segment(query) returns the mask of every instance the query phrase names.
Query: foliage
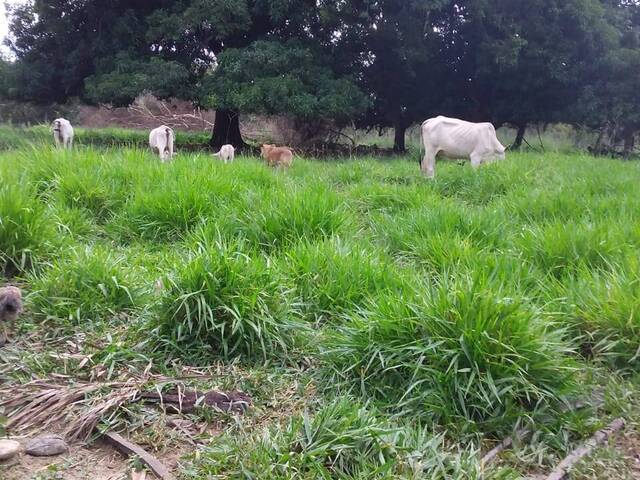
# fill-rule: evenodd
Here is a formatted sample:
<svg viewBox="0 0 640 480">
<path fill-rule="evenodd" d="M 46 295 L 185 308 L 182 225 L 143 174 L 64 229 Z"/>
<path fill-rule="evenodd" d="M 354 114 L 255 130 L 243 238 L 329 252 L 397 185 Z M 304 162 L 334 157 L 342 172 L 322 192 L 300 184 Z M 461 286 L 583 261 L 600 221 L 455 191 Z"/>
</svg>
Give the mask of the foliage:
<svg viewBox="0 0 640 480">
<path fill-rule="evenodd" d="M 354 391 L 380 399 L 388 406 L 446 423 L 462 418 L 471 425 L 475 422 L 484 423 L 511 413 L 515 404 L 531 405 L 556 399 L 558 394 L 570 388 L 573 371 L 569 347 L 562 339 L 562 332 L 549 323 L 524 300 L 498 285 L 488 285 L 486 279 L 444 281 L 433 288 L 422 284 L 420 294 L 386 295 L 379 296 L 375 302 L 325 340 L 324 358 L 329 368 L 329 384 L 336 380 L 352 386 Z"/>
<path fill-rule="evenodd" d="M 398 428 L 349 398 L 345 398 L 326 405 L 313 415 L 306 414 L 293 416 L 285 426 L 237 438 L 231 435 L 220 437 L 207 449 L 187 474 L 186 478 L 199 478 L 203 475 L 216 476 L 285 479 L 339 478 L 343 479 L 427 477 L 433 479 L 467 479 L 480 478 L 477 465 L 466 451 L 458 459 L 444 449 L 441 439 L 415 427 Z"/>
<path fill-rule="evenodd" d="M 128 106 L 132 100 L 142 92 L 149 91 L 159 98 L 180 97 L 188 97 L 189 71 L 180 63 L 173 61 L 166 61 L 156 58 L 152 58 L 146 61 L 134 59 L 124 53 L 119 53 L 115 58 L 103 62 L 104 64 L 99 66 L 96 74 L 86 78 L 86 97 L 93 102 L 106 102 L 115 106 Z"/>
<path fill-rule="evenodd" d="M 35 313 L 44 317 L 50 316 L 63 321 L 69 321 L 75 325 L 86 321 L 105 320 L 118 315 L 129 313 L 141 304 L 141 289 L 135 282 L 133 273 L 124 267 L 126 257 L 111 252 L 106 248 L 99 246 L 77 250 L 75 249 L 55 260 L 49 268 L 31 278 L 29 282 L 35 293 L 32 300 Z"/>
<path fill-rule="evenodd" d="M 340 123 L 353 118 L 367 107 L 367 98 L 348 78 L 336 78 L 321 53 L 316 52 L 297 43 L 286 43 L 271 41 L 260 41 L 242 49 L 227 49 L 218 58 L 218 66 L 213 73 L 203 80 L 204 104 L 220 109 L 267 114 L 285 114 L 305 120 L 334 120 Z"/>
<path fill-rule="evenodd" d="M 201 250 L 180 272 L 163 301 L 159 320 L 162 335 L 166 336 L 180 348 L 189 343 L 201 346 L 208 345 L 216 354 L 226 358 L 233 358 L 241 355 L 264 358 L 286 354 L 297 344 L 304 330 L 293 307 L 289 288 L 282 281 L 276 269 L 262 257 L 252 257 L 242 243 L 230 243 L 220 240 L 212 245 L 202 245 Z"/>
</svg>

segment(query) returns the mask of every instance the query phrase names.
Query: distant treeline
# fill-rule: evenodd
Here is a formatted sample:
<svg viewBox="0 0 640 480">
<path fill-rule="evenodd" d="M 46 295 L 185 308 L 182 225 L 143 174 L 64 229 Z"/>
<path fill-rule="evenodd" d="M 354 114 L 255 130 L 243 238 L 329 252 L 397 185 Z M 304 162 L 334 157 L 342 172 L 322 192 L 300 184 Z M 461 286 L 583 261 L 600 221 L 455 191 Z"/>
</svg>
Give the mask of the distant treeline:
<svg viewBox="0 0 640 480">
<path fill-rule="evenodd" d="M 634 138 L 640 127 L 640 4 L 629 0 L 363 0 L 355 1 L 223 0 L 145 1 L 53 0 L 10 7 L 10 48 L 16 60 L 0 62 L 0 97 L 49 104 L 79 97 L 82 102 L 127 105 L 144 90 L 162 98 L 185 98 L 200 106 L 217 109 L 211 142 L 214 148 L 226 142 L 244 146 L 238 123 L 240 114 L 290 115 L 312 143 L 319 135 L 348 126 L 354 128 L 394 128 L 394 149 L 404 151 L 406 129 L 430 116 L 441 114 L 517 128 L 516 148 L 521 143 L 527 126 L 561 122 L 591 128 L 601 132 L 593 148 L 603 152 L 619 146 L 626 154 L 634 150 Z"/>
</svg>

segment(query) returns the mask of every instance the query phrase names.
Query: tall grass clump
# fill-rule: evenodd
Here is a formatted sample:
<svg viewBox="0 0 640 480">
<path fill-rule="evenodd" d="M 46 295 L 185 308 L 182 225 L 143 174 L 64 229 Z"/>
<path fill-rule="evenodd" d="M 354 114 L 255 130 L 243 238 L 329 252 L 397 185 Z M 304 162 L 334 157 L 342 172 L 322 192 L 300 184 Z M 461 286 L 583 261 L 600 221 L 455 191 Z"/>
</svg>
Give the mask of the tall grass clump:
<svg viewBox="0 0 640 480">
<path fill-rule="evenodd" d="M 292 301 L 292 288 L 283 281 L 283 277 L 270 260 L 249 250 L 243 241 L 226 241 L 219 239 L 215 242 L 202 246 L 191 261 L 180 269 L 162 303 L 159 319 L 160 334 L 170 344 L 184 351 L 208 348 L 211 354 L 227 359 L 238 357 L 257 359 L 288 355 L 306 330 Z"/>
<path fill-rule="evenodd" d="M 282 188 L 256 196 L 247 199 L 245 210 L 236 223 L 226 229 L 237 235 L 241 235 L 264 250 L 271 250 L 290 246 L 302 240 L 313 242 L 328 238 L 348 227 L 352 220 L 341 197 L 328 189 L 318 186 L 303 188 Z"/>
<path fill-rule="evenodd" d="M 432 187 L 435 192 L 441 196 L 459 199 L 470 205 L 486 205 L 508 194 L 526 179 L 530 175 L 515 160 L 507 159 L 507 160 L 484 166 L 480 169 L 474 170 L 467 164 L 460 167 L 453 165 L 445 169 L 442 161 L 438 167 L 439 173 Z"/>
<path fill-rule="evenodd" d="M 391 259 L 386 257 L 373 249 L 357 243 L 348 242 L 339 238 L 333 238 L 319 243 L 302 242 L 286 254 L 287 268 L 306 312 L 318 321 L 333 321 L 341 318 L 343 314 L 363 306 L 373 296 L 382 291 L 401 293 L 403 288 L 409 281 Z"/>
<path fill-rule="evenodd" d="M 477 463 L 467 451 L 455 453 L 446 451 L 442 438 L 417 429 L 399 428 L 349 398 L 329 403 L 313 415 L 299 414 L 292 417 L 286 425 L 240 436 L 226 435 L 216 438 L 186 470 L 186 478 L 267 478 L 280 480 L 332 478 L 349 479 L 422 478 L 456 480 L 480 478 Z"/>
<path fill-rule="evenodd" d="M 372 227 L 376 235 L 393 255 L 410 258 L 432 271 L 439 272 L 446 268 L 462 264 L 472 263 L 479 252 L 485 250 L 492 251 L 500 249 L 505 245 L 505 230 L 509 227 L 504 219 L 488 212 L 467 207 L 451 201 L 431 196 L 425 198 L 425 206 L 409 210 L 396 215 L 380 214 L 373 216 Z"/>
<path fill-rule="evenodd" d="M 48 210 L 35 196 L 34 192 L 26 185 L 18 183 L 11 184 L 3 183 L 0 187 L 0 269 L 7 274 L 12 274 L 24 271 L 29 268 L 51 251 L 57 240 L 55 228 Z"/>
<path fill-rule="evenodd" d="M 584 222 L 576 223 L 556 222 L 537 225 L 524 229 L 521 235 L 514 240 L 513 246 L 523 259 L 531 262 L 543 271 L 554 277 L 559 278 L 574 271 L 583 265 L 590 269 L 608 269 L 615 260 L 629 253 L 629 244 L 623 229 L 615 222 L 609 221 L 596 224 Z"/>
<path fill-rule="evenodd" d="M 86 321 L 96 321 L 109 319 L 119 314 L 129 314 L 143 303 L 142 292 L 133 271 L 129 271 L 126 255 L 112 252 L 107 246 L 93 246 L 79 247 L 71 249 L 53 262 L 49 268 L 33 276 L 29 281 L 34 292 L 31 299 L 32 309 L 38 316 L 70 321 L 74 324 Z"/>
<path fill-rule="evenodd" d="M 560 281 L 556 280 L 550 283 L 547 288 L 550 304 L 557 308 L 570 328 L 571 337 L 585 356 L 603 362 L 613 369 L 620 372 L 637 372 L 640 364 L 640 265 L 637 258 L 630 258 L 626 263 L 616 264 L 616 268 L 611 271 L 593 271 L 583 267 L 574 274 Z"/>
<path fill-rule="evenodd" d="M 338 329 L 327 334 L 323 354 L 328 385 L 340 384 L 352 392 L 377 399 L 389 408 L 443 423 L 460 421 L 468 429 L 475 424 L 482 430 L 492 431 L 509 426 L 512 420 L 509 416 L 522 410 L 532 409 L 537 403 L 553 401 L 572 387 L 573 363 L 570 358 L 572 351 L 563 340 L 563 330 L 548 322 L 537 309 L 509 289 L 480 279 L 459 279 L 425 287 L 412 298 L 401 298 L 395 295 L 382 295 L 368 308 Z"/>
<path fill-rule="evenodd" d="M 138 183 L 121 216 L 116 222 L 119 226 L 119 230 L 130 236 L 138 236 L 150 240 L 173 241 L 185 235 L 205 220 L 211 223 L 226 222 L 226 218 L 234 216 L 236 212 L 229 210 L 242 200 L 241 188 L 238 182 L 221 169 L 219 165 L 207 166 L 207 172 L 194 169 L 192 164 L 184 161 L 177 161 L 169 165 L 155 165 L 150 168 L 148 178 Z M 203 162 L 211 163 L 210 159 L 202 159 Z"/>
</svg>

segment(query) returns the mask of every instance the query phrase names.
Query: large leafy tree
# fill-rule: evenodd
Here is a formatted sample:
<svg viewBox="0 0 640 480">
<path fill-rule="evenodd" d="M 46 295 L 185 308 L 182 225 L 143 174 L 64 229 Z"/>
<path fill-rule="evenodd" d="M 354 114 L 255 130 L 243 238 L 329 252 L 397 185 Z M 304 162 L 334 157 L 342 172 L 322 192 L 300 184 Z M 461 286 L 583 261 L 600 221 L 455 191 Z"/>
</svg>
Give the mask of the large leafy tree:
<svg viewBox="0 0 640 480">
<path fill-rule="evenodd" d="M 236 58 L 248 47 L 259 41 L 295 39 L 313 46 L 315 52 L 334 47 L 329 39 L 333 32 L 322 26 L 324 3 L 311 0 L 198 0 L 160 1 L 89 0 L 78 2 L 72 0 L 36 1 L 32 4 L 16 8 L 12 13 L 12 33 L 16 39 L 9 44 L 26 72 L 22 97 L 44 101 L 62 101 L 70 96 L 78 95 L 90 100 L 126 104 L 145 88 L 161 96 L 176 96 L 197 100 L 219 100 L 221 92 L 203 92 L 201 80 L 214 71 L 225 50 L 232 49 Z M 223 103 L 214 103 L 217 109 L 212 141 L 214 148 L 226 143 L 243 146 L 238 118 L 240 105 L 233 104 L 228 96 Z M 323 70 L 322 77 L 346 86 L 336 75 L 334 57 L 327 55 L 328 63 L 324 65 L 314 62 L 315 72 Z M 317 85 L 301 81 L 296 87 L 308 90 L 299 93 L 312 95 L 319 92 Z M 338 117 L 352 110 L 356 102 L 345 102 L 343 112 L 334 111 Z M 258 104 L 255 110 L 268 109 Z M 273 87 L 281 87 L 275 82 L 270 82 Z M 287 42 L 280 45 L 286 50 Z"/>
<path fill-rule="evenodd" d="M 304 46 L 297 41 L 284 42 L 274 41 L 258 41 L 243 49 L 227 49 L 219 57 L 219 66 L 213 73 L 205 77 L 202 83 L 202 103 L 227 111 L 238 111 L 269 114 L 285 114 L 308 126 L 329 122 L 342 126 L 364 111 L 368 104 L 368 99 L 348 77 L 338 78 L 328 66 L 330 61 L 324 58 L 322 52 Z"/>
<path fill-rule="evenodd" d="M 448 78 L 451 74 L 443 54 L 442 39 L 432 23 L 432 15 L 444 7 L 446 2 L 439 0 L 383 0 L 370 2 L 367 31 L 361 38 L 365 43 L 364 47 L 369 59 L 362 64 L 364 88 L 372 94 L 373 105 L 363 122 L 369 126 L 394 128 L 394 151 L 401 152 L 405 150 L 405 131 L 413 124 L 445 109 L 446 86 Z"/>
<path fill-rule="evenodd" d="M 476 120 L 489 120 L 498 125 L 509 123 L 519 128 L 515 147 L 521 142 L 527 124 L 567 120 L 586 86 L 595 63 L 605 55 L 613 34 L 601 2 L 597 0 L 488 0 L 481 2 L 455 2 L 454 17 L 449 22 L 448 43 L 457 46 L 453 51 L 456 64 L 457 82 L 460 87 L 459 97 L 469 106 L 467 116 Z"/>
<path fill-rule="evenodd" d="M 607 2 L 607 16 L 611 25 L 615 26 L 615 40 L 608 50 L 606 55 L 594 60 L 594 67 L 588 86 L 582 93 L 578 107 L 575 112 L 575 121 L 599 130 L 600 134 L 595 149 L 604 152 L 617 149 L 618 143 L 622 141 L 625 154 L 630 154 L 635 146 L 635 138 L 640 129 L 640 91 L 637 80 L 640 76 L 640 4 L 630 0 L 613 0 Z"/>
</svg>

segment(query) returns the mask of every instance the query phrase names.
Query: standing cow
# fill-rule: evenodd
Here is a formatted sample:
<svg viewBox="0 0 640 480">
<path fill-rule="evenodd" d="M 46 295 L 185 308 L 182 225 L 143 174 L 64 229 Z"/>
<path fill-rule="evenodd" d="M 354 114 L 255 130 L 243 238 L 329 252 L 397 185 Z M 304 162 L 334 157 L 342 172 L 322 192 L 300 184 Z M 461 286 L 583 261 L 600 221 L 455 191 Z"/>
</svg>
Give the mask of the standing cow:
<svg viewBox="0 0 640 480">
<path fill-rule="evenodd" d="M 229 162 L 233 162 L 235 157 L 235 150 L 233 146 L 229 144 L 226 144 L 221 147 L 219 152 L 213 154 L 223 160 L 225 164 Z"/>
<path fill-rule="evenodd" d="M 66 149 L 70 149 L 73 143 L 74 131 L 72 126 L 70 122 L 63 118 L 58 118 L 53 121 L 52 126 L 55 144 L 59 148 L 61 147 Z"/>
<path fill-rule="evenodd" d="M 428 177 L 433 178 L 435 174 L 435 162 L 438 155 L 452 159 L 463 159 L 470 158 L 472 167 L 476 168 L 482 164 L 497 159 L 503 160 L 505 156 L 505 148 L 498 140 L 494 126 L 490 123 L 473 123 L 457 119 L 440 116 L 427 120 L 423 123 L 421 131 L 425 154 L 421 164 L 421 170 Z"/>
<path fill-rule="evenodd" d="M 159 154 L 161 161 L 164 162 L 170 160 L 174 154 L 174 147 L 175 135 L 173 130 L 169 127 L 163 125 L 152 130 L 149 135 L 149 144 L 154 153 Z"/>
</svg>

